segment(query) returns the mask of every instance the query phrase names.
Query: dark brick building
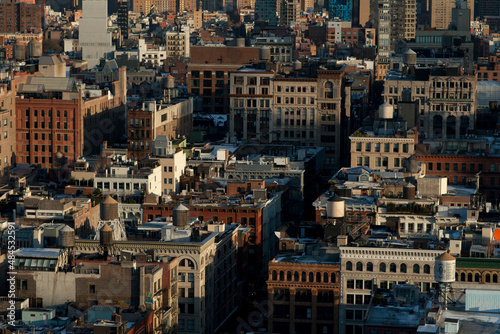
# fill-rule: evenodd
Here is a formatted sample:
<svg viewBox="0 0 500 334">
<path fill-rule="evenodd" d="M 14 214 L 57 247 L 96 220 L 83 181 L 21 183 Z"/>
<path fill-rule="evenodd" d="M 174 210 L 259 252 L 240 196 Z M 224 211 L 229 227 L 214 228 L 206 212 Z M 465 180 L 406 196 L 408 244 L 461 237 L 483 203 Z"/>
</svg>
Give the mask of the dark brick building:
<svg viewBox="0 0 500 334">
<path fill-rule="evenodd" d="M 2 0 L 0 3 L 0 33 L 39 31 L 44 28 L 44 2 L 43 0 L 37 3 L 33 3 L 10 0 Z"/>
</svg>

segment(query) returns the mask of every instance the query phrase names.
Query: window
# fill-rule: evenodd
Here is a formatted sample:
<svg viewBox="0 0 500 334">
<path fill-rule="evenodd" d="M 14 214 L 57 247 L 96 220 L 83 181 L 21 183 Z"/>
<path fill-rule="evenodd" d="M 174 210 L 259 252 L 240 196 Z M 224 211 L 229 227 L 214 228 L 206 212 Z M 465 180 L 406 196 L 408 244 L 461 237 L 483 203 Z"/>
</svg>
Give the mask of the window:
<svg viewBox="0 0 500 334">
<path fill-rule="evenodd" d="M 96 288 L 95 284 L 90 284 L 89 287 L 89 293 L 94 294 L 96 293 Z"/>
<path fill-rule="evenodd" d="M 348 279 L 347 282 L 347 289 L 354 289 L 354 280 L 352 279 Z"/>
<path fill-rule="evenodd" d="M 379 271 L 382 272 L 386 272 L 386 264 L 384 263 L 380 263 L 379 267 Z"/>
<path fill-rule="evenodd" d="M 391 272 L 395 273 L 396 271 L 396 264 L 392 263 L 390 265 L 390 272 Z"/>
<path fill-rule="evenodd" d="M 424 269 L 423 269 L 425 274 L 430 274 L 430 265 L 426 264 L 425 266 L 424 264 Z"/>
<path fill-rule="evenodd" d="M 361 262 L 357 262 L 356 266 L 356 270 L 359 271 L 363 271 L 363 264 Z"/>
<path fill-rule="evenodd" d="M 413 269 L 413 273 L 420 273 L 420 266 L 418 264 L 414 264 Z"/>
<path fill-rule="evenodd" d="M 401 273 L 405 273 L 407 272 L 407 268 L 406 263 L 405 265 L 404 263 L 400 265 L 400 271 Z"/>
<path fill-rule="evenodd" d="M 373 263 L 369 262 L 367 264 L 367 271 L 372 272 L 373 272 Z"/>
<path fill-rule="evenodd" d="M 189 273 L 188 276 L 188 282 L 194 282 L 194 273 Z"/>
<path fill-rule="evenodd" d="M 346 270 L 348 271 L 352 271 L 352 262 L 348 261 L 346 264 Z"/>
</svg>

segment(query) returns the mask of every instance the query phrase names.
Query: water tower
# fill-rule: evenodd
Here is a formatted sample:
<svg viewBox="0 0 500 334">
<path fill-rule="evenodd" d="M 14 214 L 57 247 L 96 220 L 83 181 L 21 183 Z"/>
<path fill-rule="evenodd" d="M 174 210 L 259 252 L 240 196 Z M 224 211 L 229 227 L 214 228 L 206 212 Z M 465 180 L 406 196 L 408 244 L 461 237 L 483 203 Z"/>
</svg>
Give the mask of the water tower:
<svg viewBox="0 0 500 334">
<path fill-rule="evenodd" d="M 65 225 L 59 232 L 58 238 L 58 242 L 59 246 L 60 247 L 66 250 L 67 250 L 68 258 L 68 264 L 70 265 L 72 264 L 72 260 L 73 252 L 75 245 L 75 230 L 67 225 Z"/>
<path fill-rule="evenodd" d="M 113 242 L 113 230 L 106 222 L 99 232 L 100 234 L 100 245 L 103 250 L 103 254 L 105 258 L 107 258 L 109 251 L 109 250 L 112 246 Z"/>
<path fill-rule="evenodd" d="M 173 209 L 173 225 L 179 227 L 184 227 L 189 226 L 189 209 L 180 203 L 178 206 Z"/>
<path fill-rule="evenodd" d="M 336 195 L 331 197 L 327 200 L 327 206 L 326 204 L 327 212 L 327 217 L 330 218 L 343 218 L 345 214 L 345 201 L 340 196 Z"/>
<path fill-rule="evenodd" d="M 447 310 L 447 295 L 450 289 L 451 283 L 455 281 L 455 277 L 456 257 L 451 256 L 449 248 L 446 252 L 438 256 L 435 260 L 435 265 L 434 276 L 435 280 L 439 283 L 440 291 L 444 298 L 444 302 L 445 310 Z"/>
</svg>

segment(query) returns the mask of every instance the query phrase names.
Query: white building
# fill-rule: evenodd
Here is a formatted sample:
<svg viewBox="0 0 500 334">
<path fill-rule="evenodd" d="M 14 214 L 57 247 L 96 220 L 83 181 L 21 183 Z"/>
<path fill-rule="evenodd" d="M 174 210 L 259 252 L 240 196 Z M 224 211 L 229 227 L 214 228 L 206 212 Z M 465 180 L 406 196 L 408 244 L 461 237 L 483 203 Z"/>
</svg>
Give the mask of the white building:
<svg viewBox="0 0 500 334">
<path fill-rule="evenodd" d="M 144 167 L 140 169 L 136 168 L 137 162 L 132 163 L 125 163 L 121 165 L 111 165 L 103 172 L 98 172 L 94 179 L 94 188 L 98 188 L 105 194 L 112 193 L 118 196 L 131 195 L 137 195 L 142 192 L 149 194 L 161 195 L 161 166 L 153 167 Z"/>
<path fill-rule="evenodd" d="M 186 156 L 182 149 L 176 152 L 172 147 L 172 142 L 165 136 L 158 136 L 153 143 L 152 159 L 158 159 L 162 170 L 161 173 L 162 184 L 161 186 L 162 194 L 166 195 L 179 193 L 181 191 L 180 186 L 180 178 L 183 174 L 186 167 Z"/>
<path fill-rule="evenodd" d="M 112 36 L 108 29 L 107 4 L 107 0 L 83 0 L 82 5 L 82 18 L 80 19 L 79 36 L 79 46 L 82 50 L 82 59 L 88 61 L 88 67 L 92 68 L 99 64 L 101 58 L 108 58 L 114 52 L 115 48 L 112 44 Z"/>
<path fill-rule="evenodd" d="M 166 52 L 168 58 L 185 58 L 190 57 L 190 38 L 189 27 L 185 27 L 185 31 L 180 32 L 176 31 L 170 31 L 166 32 L 165 38 L 166 42 Z"/>
</svg>

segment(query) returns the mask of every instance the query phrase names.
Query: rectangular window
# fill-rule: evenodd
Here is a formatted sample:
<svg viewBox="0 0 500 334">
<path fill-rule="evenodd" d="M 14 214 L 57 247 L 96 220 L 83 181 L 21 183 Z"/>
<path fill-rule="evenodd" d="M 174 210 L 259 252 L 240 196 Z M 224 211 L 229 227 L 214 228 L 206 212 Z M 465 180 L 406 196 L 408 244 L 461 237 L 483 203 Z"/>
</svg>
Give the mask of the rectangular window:
<svg viewBox="0 0 500 334">
<path fill-rule="evenodd" d="M 390 150 L 390 145 L 389 143 L 385 143 L 384 146 L 384 152 L 389 152 Z"/>
</svg>

